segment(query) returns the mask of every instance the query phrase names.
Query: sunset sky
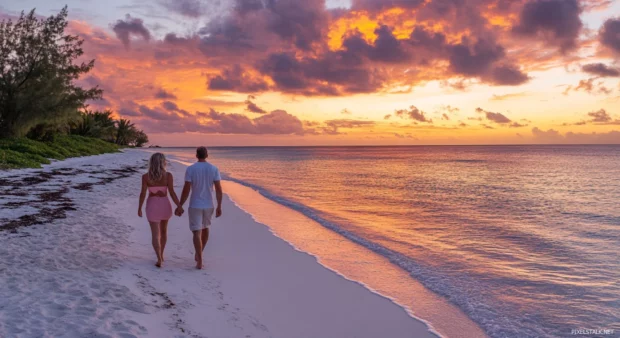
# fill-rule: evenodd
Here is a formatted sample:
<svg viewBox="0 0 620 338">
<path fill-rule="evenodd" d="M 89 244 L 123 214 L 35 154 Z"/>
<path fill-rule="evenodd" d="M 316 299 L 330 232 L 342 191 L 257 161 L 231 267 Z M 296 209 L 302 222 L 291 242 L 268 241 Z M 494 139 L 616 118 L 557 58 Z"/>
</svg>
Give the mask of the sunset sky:
<svg viewBox="0 0 620 338">
<path fill-rule="evenodd" d="M 149 134 L 152 143 L 164 146 L 199 145 L 475 144 L 568 143 L 620 143 L 620 0 L 244 0 L 64 0 L 0 0 L 0 17 L 17 17 L 20 11 L 35 8 L 39 16 L 55 15 L 65 4 L 69 7 L 70 32 L 85 39 L 84 49 L 88 58 L 96 60 L 94 71 L 80 81 L 86 85 L 103 87 L 105 100 L 91 103 L 91 109 L 111 108 L 118 116 L 130 119 Z"/>
</svg>

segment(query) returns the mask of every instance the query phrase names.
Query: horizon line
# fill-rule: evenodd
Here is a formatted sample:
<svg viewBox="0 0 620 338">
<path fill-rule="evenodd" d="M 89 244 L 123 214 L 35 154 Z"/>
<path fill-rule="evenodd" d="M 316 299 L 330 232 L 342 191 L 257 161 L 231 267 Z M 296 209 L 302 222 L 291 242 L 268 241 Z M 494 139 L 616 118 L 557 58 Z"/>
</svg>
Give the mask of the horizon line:
<svg viewBox="0 0 620 338">
<path fill-rule="evenodd" d="M 332 147 L 411 147 L 466 147 L 481 146 L 485 147 L 496 146 L 620 146 L 620 143 L 582 143 L 584 144 L 576 143 L 533 143 L 529 144 L 436 144 L 414 145 L 404 145 L 400 144 L 392 145 L 229 145 L 207 146 L 207 148 L 285 148 L 289 148 Z M 165 148 L 193 148 L 201 146 L 199 145 L 185 145 L 181 146 L 151 146 L 141 147 L 142 149 Z"/>
</svg>

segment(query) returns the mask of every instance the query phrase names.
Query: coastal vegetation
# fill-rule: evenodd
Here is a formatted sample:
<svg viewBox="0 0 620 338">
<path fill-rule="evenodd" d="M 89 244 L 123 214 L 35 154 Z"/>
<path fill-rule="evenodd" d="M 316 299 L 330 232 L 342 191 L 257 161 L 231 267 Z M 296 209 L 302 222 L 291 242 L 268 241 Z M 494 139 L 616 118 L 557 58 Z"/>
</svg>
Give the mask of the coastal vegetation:
<svg viewBox="0 0 620 338">
<path fill-rule="evenodd" d="M 130 121 L 122 118 L 116 119 L 113 111 L 91 111 L 87 102 L 102 99 L 103 91 L 97 86 L 85 87 L 79 80 L 93 69 L 96 60 L 83 60 L 83 40 L 79 36 L 66 34 L 68 12 L 66 6 L 56 15 L 40 19 L 33 10 L 28 13 L 22 13 L 16 21 L 9 19 L 0 21 L 0 168 L 38 167 L 55 159 L 59 160 L 70 157 L 92 155 L 118 151 L 119 147 L 140 147 L 148 143 L 148 136 Z"/>
<path fill-rule="evenodd" d="M 56 135 L 54 140 L 42 142 L 26 138 L 16 138 L 0 139 L 0 169 L 29 168 L 38 168 L 42 164 L 49 164 L 53 160 L 62 160 L 66 158 L 101 154 L 113 152 L 117 152 L 119 147 L 113 143 L 107 142 L 101 139 L 76 135 Z"/>
</svg>

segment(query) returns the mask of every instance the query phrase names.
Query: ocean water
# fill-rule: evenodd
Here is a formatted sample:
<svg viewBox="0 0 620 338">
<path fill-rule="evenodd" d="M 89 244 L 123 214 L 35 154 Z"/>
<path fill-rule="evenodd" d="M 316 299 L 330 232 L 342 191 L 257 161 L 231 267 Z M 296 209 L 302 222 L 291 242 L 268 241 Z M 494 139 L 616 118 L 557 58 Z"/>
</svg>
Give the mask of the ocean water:
<svg viewBox="0 0 620 338">
<path fill-rule="evenodd" d="M 212 148 L 209 159 L 218 166 L 227 179 L 252 187 L 268 198 L 305 214 L 324 226 L 386 258 L 428 289 L 457 307 L 492 337 L 565 337 L 580 329 L 615 330 L 611 336 L 618 336 L 620 329 L 620 166 L 620 146 L 442 146 L 438 147 L 285 147 Z M 193 149 L 175 148 L 164 151 L 185 161 L 194 159 Z"/>
</svg>

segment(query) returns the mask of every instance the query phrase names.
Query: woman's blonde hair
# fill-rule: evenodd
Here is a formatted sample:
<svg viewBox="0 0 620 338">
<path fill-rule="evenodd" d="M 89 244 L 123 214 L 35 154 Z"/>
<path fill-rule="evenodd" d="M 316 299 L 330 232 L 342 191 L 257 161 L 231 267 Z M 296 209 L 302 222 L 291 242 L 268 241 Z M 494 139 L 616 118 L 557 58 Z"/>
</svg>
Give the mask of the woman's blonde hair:
<svg viewBox="0 0 620 338">
<path fill-rule="evenodd" d="M 164 176 L 166 172 L 166 160 L 165 156 L 161 153 L 155 153 L 150 157 L 149 162 L 148 177 L 151 182 L 157 182 L 161 181 Z"/>
</svg>

